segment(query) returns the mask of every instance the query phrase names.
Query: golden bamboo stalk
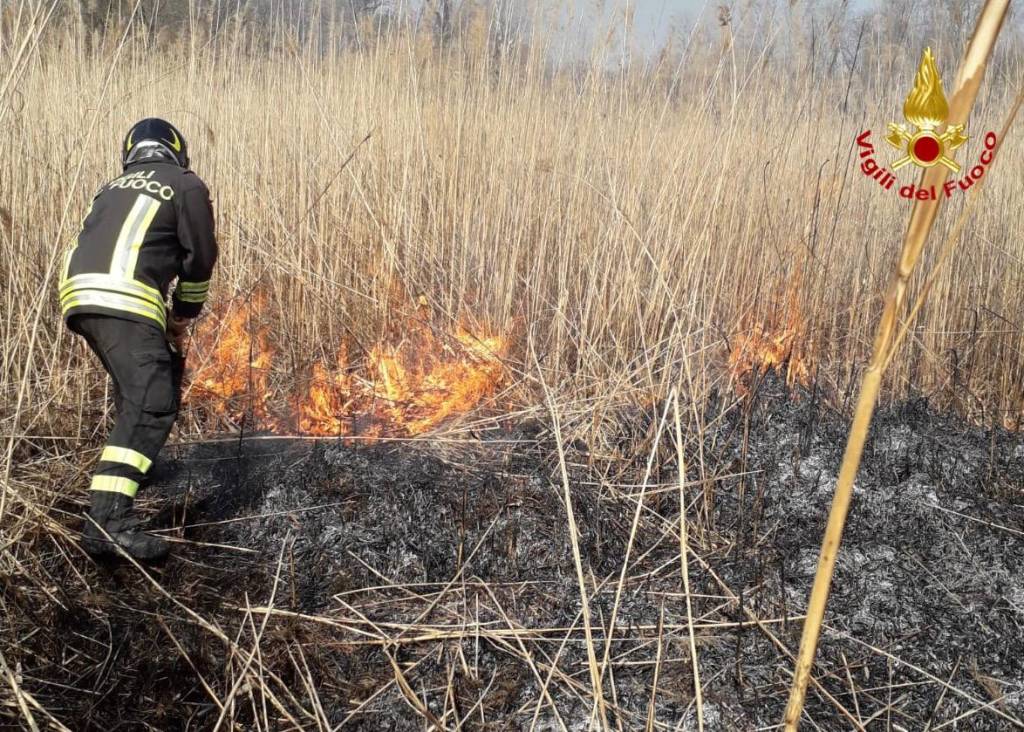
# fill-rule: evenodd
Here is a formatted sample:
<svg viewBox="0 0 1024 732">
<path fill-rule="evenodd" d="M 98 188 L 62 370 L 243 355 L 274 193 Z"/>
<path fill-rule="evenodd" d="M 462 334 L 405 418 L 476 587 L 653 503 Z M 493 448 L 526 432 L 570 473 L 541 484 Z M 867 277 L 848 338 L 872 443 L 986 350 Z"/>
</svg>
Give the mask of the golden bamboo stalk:
<svg viewBox="0 0 1024 732">
<path fill-rule="evenodd" d="M 852 495 L 852 490 L 890 351 L 898 315 L 903 308 L 908 282 L 935 221 L 941 196 L 934 200 L 915 200 L 899 260 L 887 292 L 883 312 L 877 328 L 872 359 L 864 375 L 819 556 L 819 561 L 810 597 L 784 723 L 785 732 L 797 732 L 818 642 L 838 551 Z M 1009 0 L 987 0 L 980 14 L 976 28 L 960 66 L 949 106 L 947 125 L 965 124 L 975 100 L 989 59 L 1007 12 Z M 924 188 L 934 185 L 938 191 L 947 178 L 948 168 L 936 164 L 923 172 L 920 185 Z"/>
</svg>

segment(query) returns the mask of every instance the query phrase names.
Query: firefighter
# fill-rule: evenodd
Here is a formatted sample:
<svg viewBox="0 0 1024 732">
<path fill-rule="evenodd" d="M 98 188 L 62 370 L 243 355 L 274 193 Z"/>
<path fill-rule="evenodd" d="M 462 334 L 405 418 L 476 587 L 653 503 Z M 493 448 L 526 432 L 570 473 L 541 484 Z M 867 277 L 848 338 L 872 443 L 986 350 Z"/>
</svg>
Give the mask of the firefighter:
<svg viewBox="0 0 1024 732">
<path fill-rule="evenodd" d="M 60 285 L 60 306 L 68 328 L 83 337 L 113 381 L 117 417 L 90 485 L 90 507 L 85 523 L 83 547 L 93 556 L 119 556 L 121 549 L 136 560 L 151 561 L 166 557 L 170 546 L 163 538 L 143 532 L 131 509 L 136 493 L 166 440 L 177 415 L 183 366 L 181 344 L 189 323 L 201 313 L 217 254 L 212 207 L 207 187 L 191 169 L 185 139 L 175 127 L 162 119 L 147 118 L 132 126 L 121 147 L 123 174 L 102 187 L 94 198 L 74 247 L 67 253 Z M 166 304 L 168 292 L 176 278 L 170 309 Z"/>
</svg>

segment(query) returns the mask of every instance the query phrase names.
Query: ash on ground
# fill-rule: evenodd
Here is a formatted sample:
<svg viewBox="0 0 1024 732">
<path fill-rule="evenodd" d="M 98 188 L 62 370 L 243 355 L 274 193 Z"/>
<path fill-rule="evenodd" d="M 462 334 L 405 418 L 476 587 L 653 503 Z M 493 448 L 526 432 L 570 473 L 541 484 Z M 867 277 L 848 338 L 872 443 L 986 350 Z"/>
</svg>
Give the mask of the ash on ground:
<svg viewBox="0 0 1024 732">
<path fill-rule="evenodd" d="M 93 593 L 57 614 L 52 627 L 76 629 L 47 644 L 40 637 L 28 678 L 51 678 L 25 687 L 65 709 L 73 729 L 148 724 L 160 729 L 206 729 L 221 715 L 203 684 L 224 695 L 247 673 L 237 710 L 288 728 L 287 715 L 312 729 L 420 730 L 438 723 L 446 729 L 589 729 L 594 709 L 586 636 L 557 452 L 543 428 L 512 428 L 472 443 L 418 441 L 365 445 L 261 438 L 230 440 L 173 449 L 155 472 L 156 522 L 187 541 L 155 576 L 165 590 L 247 650 L 259 639 L 260 663 L 248 665 L 131 567 L 93 569 Z M 613 729 L 697 729 L 691 645 L 696 649 L 706 730 L 752 730 L 778 724 L 785 706 L 792 664 L 845 438 L 847 420 L 808 395 L 796 401 L 771 382 L 754 397 L 730 409 L 704 435 L 703 445 L 687 444 L 686 498 L 693 630 L 691 634 L 680 563 L 680 499 L 676 449 L 670 434 L 662 436 L 631 550 L 632 521 L 657 417 L 632 418 L 622 444 L 636 446 L 632 468 L 574 445 L 567 457 L 597 663 L 610 659 L 603 676 L 604 713 Z M 839 560 L 805 720 L 807 729 L 936 729 L 1004 730 L 1024 717 L 1024 453 L 1020 436 L 970 427 L 915 400 L 876 414 Z M 74 651 L 92 644 L 117 649 L 106 661 Z M 610 647 L 606 629 L 616 613 Z"/>
</svg>

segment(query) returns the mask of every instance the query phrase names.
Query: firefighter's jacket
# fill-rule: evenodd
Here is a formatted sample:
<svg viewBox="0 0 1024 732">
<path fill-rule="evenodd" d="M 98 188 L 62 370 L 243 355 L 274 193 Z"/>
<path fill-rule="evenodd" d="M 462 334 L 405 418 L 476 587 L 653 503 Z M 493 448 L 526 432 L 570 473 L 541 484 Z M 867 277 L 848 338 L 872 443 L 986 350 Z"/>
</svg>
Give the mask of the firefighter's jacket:
<svg viewBox="0 0 1024 732">
<path fill-rule="evenodd" d="M 198 176 L 173 164 L 149 161 L 129 166 L 122 175 L 101 188 L 94 198 L 75 245 L 66 256 L 60 286 L 60 304 L 65 321 L 79 313 L 104 314 L 158 325 L 162 330 L 166 325 L 166 299 L 173 280 L 178 280 L 172 299 L 173 314 L 192 319 L 199 314 L 206 299 L 211 274 L 217 255 L 213 214 L 208 189 Z"/>
</svg>

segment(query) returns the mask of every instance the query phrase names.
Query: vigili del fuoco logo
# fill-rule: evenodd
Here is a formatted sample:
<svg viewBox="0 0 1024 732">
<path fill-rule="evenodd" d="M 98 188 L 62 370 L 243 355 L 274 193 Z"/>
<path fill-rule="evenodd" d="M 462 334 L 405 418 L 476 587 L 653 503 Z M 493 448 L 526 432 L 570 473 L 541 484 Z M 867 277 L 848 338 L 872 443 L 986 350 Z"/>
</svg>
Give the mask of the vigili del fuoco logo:
<svg viewBox="0 0 1024 732">
<path fill-rule="evenodd" d="M 944 165 L 955 176 L 942 184 L 942 193 L 949 199 L 955 191 L 966 191 L 985 174 L 986 168 L 992 162 L 997 140 L 996 132 L 988 131 L 984 137 L 984 148 L 976 164 L 963 176 L 960 164 L 954 159 L 954 153 L 969 139 L 962 124 L 946 125 L 949 110 L 934 56 L 930 48 L 926 48 L 923 53 L 913 87 L 903 106 L 904 117 L 910 125 L 889 122 L 885 141 L 898 151 L 899 157 L 892 162 L 890 171 L 875 159 L 876 150 L 871 140 L 872 130 L 866 130 L 857 137 L 861 171 L 886 190 L 893 190 L 897 181 L 894 172 L 910 164 L 922 168 Z M 938 194 L 935 185 L 925 188 L 912 182 L 897 189 L 899 196 L 908 199 L 936 199 Z"/>
</svg>

